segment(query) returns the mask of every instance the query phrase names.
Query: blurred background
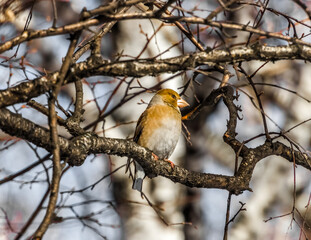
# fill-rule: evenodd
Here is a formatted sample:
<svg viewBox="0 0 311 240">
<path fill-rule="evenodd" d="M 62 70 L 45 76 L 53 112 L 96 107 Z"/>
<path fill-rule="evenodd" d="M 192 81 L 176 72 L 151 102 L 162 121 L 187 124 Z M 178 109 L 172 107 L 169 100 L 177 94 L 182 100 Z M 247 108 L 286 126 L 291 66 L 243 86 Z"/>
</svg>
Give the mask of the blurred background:
<svg viewBox="0 0 311 240">
<path fill-rule="evenodd" d="M 63 174 L 55 219 L 43 239 L 158 239 L 192 239 L 223 239 L 226 216 L 228 192 L 224 190 L 189 188 L 162 177 L 144 180 L 144 191 L 148 198 L 156 207 L 161 217 L 157 213 L 139 193 L 131 189 L 132 182 L 125 170 L 126 158 L 101 154 L 89 156 L 82 166 L 70 168 Z M 279 157 L 270 157 L 258 163 L 251 182 L 252 191 L 231 198 L 230 218 L 236 216 L 229 226 L 228 240 L 261 239 L 277 240 L 284 239 L 307 239 L 309 235 L 310 217 L 309 209 L 310 187 L 310 172 L 302 167 L 293 168 L 293 164 Z M 166 73 L 155 77 L 147 76 L 141 78 L 97 76 L 83 79 L 84 99 L 84 127 L 95 121 L 103 113 L 108 116 L 93 129 L 99 136 L 132 139 L 138 116 L 144 111 L 153 94 L 149 89 L 160 83 L 159 88 L 171 88 L 180 93 L 185 89 L 185 84 L 189 84 L 183 98 L 193 106 L 204 99 L 213 89 L 218 88 L 222 79 L 222 74 L 209 70 L 209 66 L 202 66 L 198 69 L 173 73 Z M 1 132 L 0 163 L 0 240 L 13 239 L 28 239 L 43 219 L 47 200 L 34 220 L 31 216 L 44 198 L 51 176 L 51 161 L 39 161 L 50 158 L 48 152 L 26 141 L 9 136 Z M 258 70 L 253 79 L 258 92 L 262 93 L 261 97 L 270 132 L 281 132 L 303 123 L 286 134 L 289 138 L 298 144 L 305 153 L 309 153 L 310 145 L 311 93 L 310 78 L 311 72 L 310 63 L 296 60 L 265 62 L 255 61 L 246 62 L 241 65 L 250 75 Z M 152 58 L 163 59 L 200 51 L 181 31 L 176 25 L 155 20 L 140 19 L 118 21 L 101 40 L 101 54 L 105 59 L 113 61 L 140 58 Z M 229 175 L 234 175 L 235 155 L 232 149 L 224 143 L 222 137 L 226 129 L 228 112 L 221 100 L 215 107 L 203 109 L 193 120 L 183 122 L 191 135 L 190 143 L 186 138 L 187 132 L 181 136 L 178 145 L 170 159 L 176 164 L 193 171 Z M 225 11 L 221 11 L 214 20 L 220 20 L 253 26 L 266 31 L 292 36 L 303 37 L 304 41 L 310 42 L 310 20 L 297 1 L 292 0 L 239 1 Z M 0 55 L 0 88 L 4 89 L 60 69 L 69 44 L 68 34 L 31 40 Z M 37 30 L 51 28 L 53 21 L 53 1 L 26 1 L 0 0 L 0 38 L 2 43 L 22 33 L 28 18 L 29 22 L 28 29 Z M 246 141 L 264 132 L 262 120 L 253 91 L 247 80 L 233 65 L 225 66 L 232 75 L 228 83 L 240 96 L 236 104 L 242 106 L 237 131 L 239 141 Z M 224 30 L 196 24 L 184 24 L 185 28 L 192 33 L 199 44 L 206 50 L 244 46 L 247 42 L 274 46 L 290 44 L 282 40 L 251 35 L 247 32 Z M 64 26 L 78 21 L 80 13 L 84 7 L 89 11 L 109 1 L 55 0 L 57 15 L 56 27 Z M 175 1 L 176 9 L 169 8 L 173 15 L 205 17 L 226 2 L 213 0 L 197 1 Z M 8 108 L 43 126 L 48 127 L 47 117 L 22 102 Z M 72 111 L 75 94 L 74 84 L 63 86 L 58 100 L 61 107 L 68 112 Z M 78 46 L 83 46 L 102 26 L 98 25 L 84 30 Z M 148 6 L 142 5 L 127 9 L 129 13 L 149 11 Z M 253 148 L 264 142 L 265 138 L 258 137 L 246 144 Z M 47 94 L 33 99 L 46 106 Z M 31 219 L 31 223 L 23 235 L 19 237 L 19 233 Z M 89 50 L 79 58 L 78 62 L 86 60 L 90 53 Z M 61 136 L 70 136 L 66 130 L 60 127 Z M 301 1 L 306 7 L 311 7 L 311 1 Z M 58 113 L 61 117 L 67 118 L 59 107 Z M 135 95 L 129 102 L 123 100 Z M 145 89 L 144 93 L 136 94 Z"/>
</svg>

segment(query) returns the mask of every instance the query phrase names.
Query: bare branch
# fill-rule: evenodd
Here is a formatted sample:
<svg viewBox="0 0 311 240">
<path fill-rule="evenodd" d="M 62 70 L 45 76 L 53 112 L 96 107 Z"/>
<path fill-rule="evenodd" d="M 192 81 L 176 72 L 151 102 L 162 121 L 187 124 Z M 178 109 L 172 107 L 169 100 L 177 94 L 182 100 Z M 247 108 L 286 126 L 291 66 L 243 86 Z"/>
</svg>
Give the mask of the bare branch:
<svg viewBox="0 0 311 240">
<path fill-rule="evenodd" d="M 71 67 L 67 77 L 65 83 L 73 82 L 85 77 L 100 75 L 113 76 L 124 76 L 143 77 L 149 75 L 155 76 L 167 72 L 171 73 L 186 70 L 191 70 L 201 65 L 220 63 L 229 63 L 254 60 L 265 61 L 291 60 L 293 59 L 309 61 L 311 58 L 311 48 L 294 44 L 287 46 L 273 46 L 255 45 L 248 47 L 235 48 L 230 50 L 215 50 L 208 52 L 203 52 L 188 54 L 176 57 L 161 60 L 149 59 L 131 60 L 112 62 L 97 59 L 93 61 L 90 60 L 75 64 Z M 44 93 L 50 89 L 56 82 L 59 72 L 56 72 L 40 77 L 29 82 L 24 82 L 13 87 L 4 90 L 0 90 L 0 108 L 21 102 L 25 102 Z"/>
<path fill-rule="evenodd" d="M 245 190 L 249 190 L 249 183 L 251 179 L 253 170 L 258 162 L 268 156 L 275 155 L 281 156 L 289 161 L 293 161 L 292 158 L 294 153 L 296 165 L 297 164 L 311 170 L 311 158 L 296 150 L 294 151 L 289 147 L 279 142 L 274 142 L 268 141 L 264 144 L 253 149 L 247 147 L 236 139 L 236 135 L 235 131 L 238 115 L 237 113 L 238 109 L 234 104 L 233 88 L 225 87 L 213 91 L 206 99 L 203 103 L 203 106 L 214 105 L 222 96 L 230 114 L 225 135 L 224 136 L 225 142 L 229 144 L 243 159 L 235 176 L 227 176 L 212 174 L 193 172 L 178 166 L 171 168 L 171 165 L 165 161 L 154 161 L 150 151 L 130 141 L 122 139 L 103 138 L 91 133 L 87 133 L 69 140 L 59 137 L 61 155 L 63 159 L 67 159 L 68 163 L 76 166 L 81 165 L 89 154 L 105 153 L 111 155 L 125 156 L 132 158 L 139 162 L 149 176 L 156 176 L 160 175 L 190 187 L 213 188 L 226 189 L 234 194 L 238 194 Z M 36 126 L 28 120 L 22 118 L 18 115 L 13 113 L 3 108 L 0 112 L 0 128 L 9 134 L 24 138 L 51 151 L 50 135 L 48 130 L 38 127 L 41 130 L 31 135 L 33 129 L 26 126 Z"/>
</svg>

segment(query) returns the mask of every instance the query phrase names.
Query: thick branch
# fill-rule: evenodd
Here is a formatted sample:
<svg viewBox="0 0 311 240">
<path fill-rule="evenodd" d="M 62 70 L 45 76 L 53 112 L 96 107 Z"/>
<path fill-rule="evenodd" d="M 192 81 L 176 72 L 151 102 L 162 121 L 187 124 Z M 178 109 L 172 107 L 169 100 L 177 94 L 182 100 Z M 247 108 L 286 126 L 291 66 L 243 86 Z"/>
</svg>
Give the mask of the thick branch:
<svg viewBox="0 0 311 240">
<path fill-rule="evenodd" d="M 67 160 L 69 164 L 77 166 L 83 164 L 86 157 L 90 154 L 104 153 L 110 155 L 127 156 L 125 157 L 133 158 L 142 165 L 149 176 L 155 176 L 160 175 L 190 187 L 214 188 L 225 189 L 236 194 L 249 189 L 249 183 L 251 179 L 253 171 L 257 162 L 268 156 L 275 155 L 281 156 L 289 161 L 293 162 L 293 156 L 295 156 L 295 163 L 311 170 L 311 158 L 279 142 L 274 142 L 268 141 L 256 148 L 249 148 L 235 139 L 235 131 L 238 109 L 233 103 L 234 99 L 232 87 L 225 87 L 214 91 L 204 101 L 203 105 L 211 105 L 216 103 L 221 96 L 230 112 L 227 128 L 229 128 L 224 135 L 225 141 L 233 148 L 237 155 L 243 157 L 236 176 L 227 176 L 212 174 L 193 172 L 178 166 L 171 168 L 170 164 L 164 161 L 154 161 L 150 151 L 128 140 L 107 138 L 99 137 L 95 134 L 89 133 L 84 134 L 69 140 L 59 136 L 60 148 L 62 158 Z M 0 112 L 0 128 L 7 133 L 30 141 L 39 146 L 51 151 L 50 135 L 49 131 L 16 114 L 12 113 L 9 110 L 3 109 Z"/>
<path fill-rule="evenodd" d="M 49 130 L 26 119 L 21 117 L 21 115 L 13 113 L 5 108 L 0 110 L 0 126 L 1 130 L 13 136 L 27 140 L 35 144 L 35 145 L 43 148 L 50 152 L 52 151 L 52 143 L 51 145 Z M 59 137 L 60 147 L 61 145 L 61 150 L 63 154 L 71 154 L 68 150 L 70 142 L 66 139 L 62 137 Z"/>
<path fill-rule="evenodd" d="M 217 188 L 224 189 L 228 189 L 229 191 L 240 192 L 249 188 L 242 184 L 244 183 L 230 176 L 226 176 L 193 172 L 178 166 L 172 169 L 170 164 L 165 161 L 154 161 L 151 151 L 144 148 L 131 141 L 121 139 L 103 138 L 91 133 L 88 133 L 75 138 L 70 141 L 62 137 L 59 137 L 60 149 L 62 157 L 68 159 L 68 163 L 72 165 L 81 165 L 85 159 L 89 154 L 105 153 L 111 155 L 125 156 L 136 159 L 146 170 L 147 174 L 155 176 L 160 175 L 190 187 Z M 13 113 L 6 109 L 0 109 L 0 128 L 7 133 L 24 139 L 30 141 L 35 144 L 48 150 L 48 151 L 52 151 L 52 145 L 50 139 L 50 134 L 49 130 L 45 129 L 18 115 Z"/>
<path fill-rule="evenodd" d="M 220 63 L 227 64 L 227 63 L 242 62 L 254 60 L 267 61 L 272 61 L 294 59 L 299 59 L 309 61 L 311 56 L 311 48 L 309 47 L 296 45 L 284 46 L 278 46 L 274 47 L 258 45 L 254 45 L 250 47 L 244 47 L 228 50 L 215 50 L 208 52 L 203 52 L 188 54 L 162 60 L 146 59 L 121 61 L 115 62 L 95 62 L 92 64 L 86 61 L 76 65 L 72 70 L 76 74 L 85 77 L 97 75 L 120 76 L 142 77 L 148 75 L 156 76 L 161 73 L 165 73 L 169 72 L 172 73 L 184 70 L 192 69 L 201 65 Z"/>
<path fill-rule="evenodd" d="M 162 60 L 149 59 L 141 60 L 132 60 L 113 62 L 96 58 L 97 59 L 89 59 L 83 62 L 75 64 L 71 67 L 65 83 L 72 82 L 82 78 L 96 75 L 113 76 L 124 76 L 141 77 L 149 75 L 155 76 L 160 74 L 169 72 L 172 73 L 185 70 L 190 70 L 202 65 L 220 63 L 225 64 L 234 62 L 249 61 L 253 60 L 268 61 L 286 60 L 299 59 L 307 61 L 311 60 L 311 47 L 297 45 L 281 46 L 270 46 L 254 45 L 250 47 L 244 47 L 227 50 L 214 50 L 207 53 L 203 52 L 188 54 Z M 28 82 L 24 82 L 8 89 L 0 91 L 0 108 L 21 102 L 25 102 L 44 93 L 50 89 L 56 82 L 59 72 L 55 72 Z"/>
<path fill-rule="evenodd" d="M 46 92 L 51 89 L 51 88 L 56 82 L 59 72 L 55 72 L 35 79 L 34 80 L 21 83 L 13 87 L 3 90 L 0 91 L 0 108 L 12 105 L 16 103 L 25 102 L 29 101 L 31 98 L 36 97 Z"/>
<path fill-rule="evenodd" d="M 258 155 L 259 158 L 262 159 L 269 156 L 273 155 L 280 156 L 286 159 L 291 162 L 293 162 L 293 158 L 295 158 L 295 164 L 302 166 L 307 169 L 311 170 L 311 159 L 308 155 L 303 153 L 299 151 L 294 151 L 283 143 L 276 141 L 278 142 L 272 142 L 268 141 L 254 149 Z"/>
</svg>

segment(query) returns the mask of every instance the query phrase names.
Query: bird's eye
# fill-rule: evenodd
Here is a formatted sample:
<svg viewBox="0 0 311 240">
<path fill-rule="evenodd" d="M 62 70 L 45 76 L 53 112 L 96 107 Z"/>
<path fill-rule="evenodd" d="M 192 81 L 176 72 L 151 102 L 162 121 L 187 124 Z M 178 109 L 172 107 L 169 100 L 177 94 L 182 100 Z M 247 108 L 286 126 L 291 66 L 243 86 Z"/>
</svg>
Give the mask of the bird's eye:
<svg viewBox="0 0 311 240">
<path fill-rule="evenodd" d="M 175 95 L 172 94 L 172 96 L 171 94 L 172 98 L 177 99 Z"/>
</svg>

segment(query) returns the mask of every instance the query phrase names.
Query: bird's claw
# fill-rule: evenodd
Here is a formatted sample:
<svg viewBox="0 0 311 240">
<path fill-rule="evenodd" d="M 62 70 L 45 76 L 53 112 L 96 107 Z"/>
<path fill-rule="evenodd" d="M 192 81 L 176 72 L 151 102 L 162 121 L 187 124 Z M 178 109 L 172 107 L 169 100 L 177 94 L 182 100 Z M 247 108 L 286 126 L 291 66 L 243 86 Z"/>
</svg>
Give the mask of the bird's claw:
<svg viewBox="0 0 311 240">
<path fill-rule="evenodd" d="M 175 166 L 175 164 L 171 161 L 168 159 L 163 159 L 168 162 L 169 162 L 172 168 L 176 167 Z"/>
<path fill-rule="evenodd" d="M 156 159 L 156 161 L 159 160 L 159 158 L 156 154 L 152 153 L 152 155 L 155 161 Z"/>
<path fill-rule="evenodd" d="M 165 159 L 163 160 L 169 162 L 172 168 L 176 167 L 175 166 L 175 164 L 171 161 L 169 159 Z M 152 155 L 155 161 L 156 159 L 156 161 L 159 160 L 159 158 L 156 154 L 152 153 Z"/>
</svg>

